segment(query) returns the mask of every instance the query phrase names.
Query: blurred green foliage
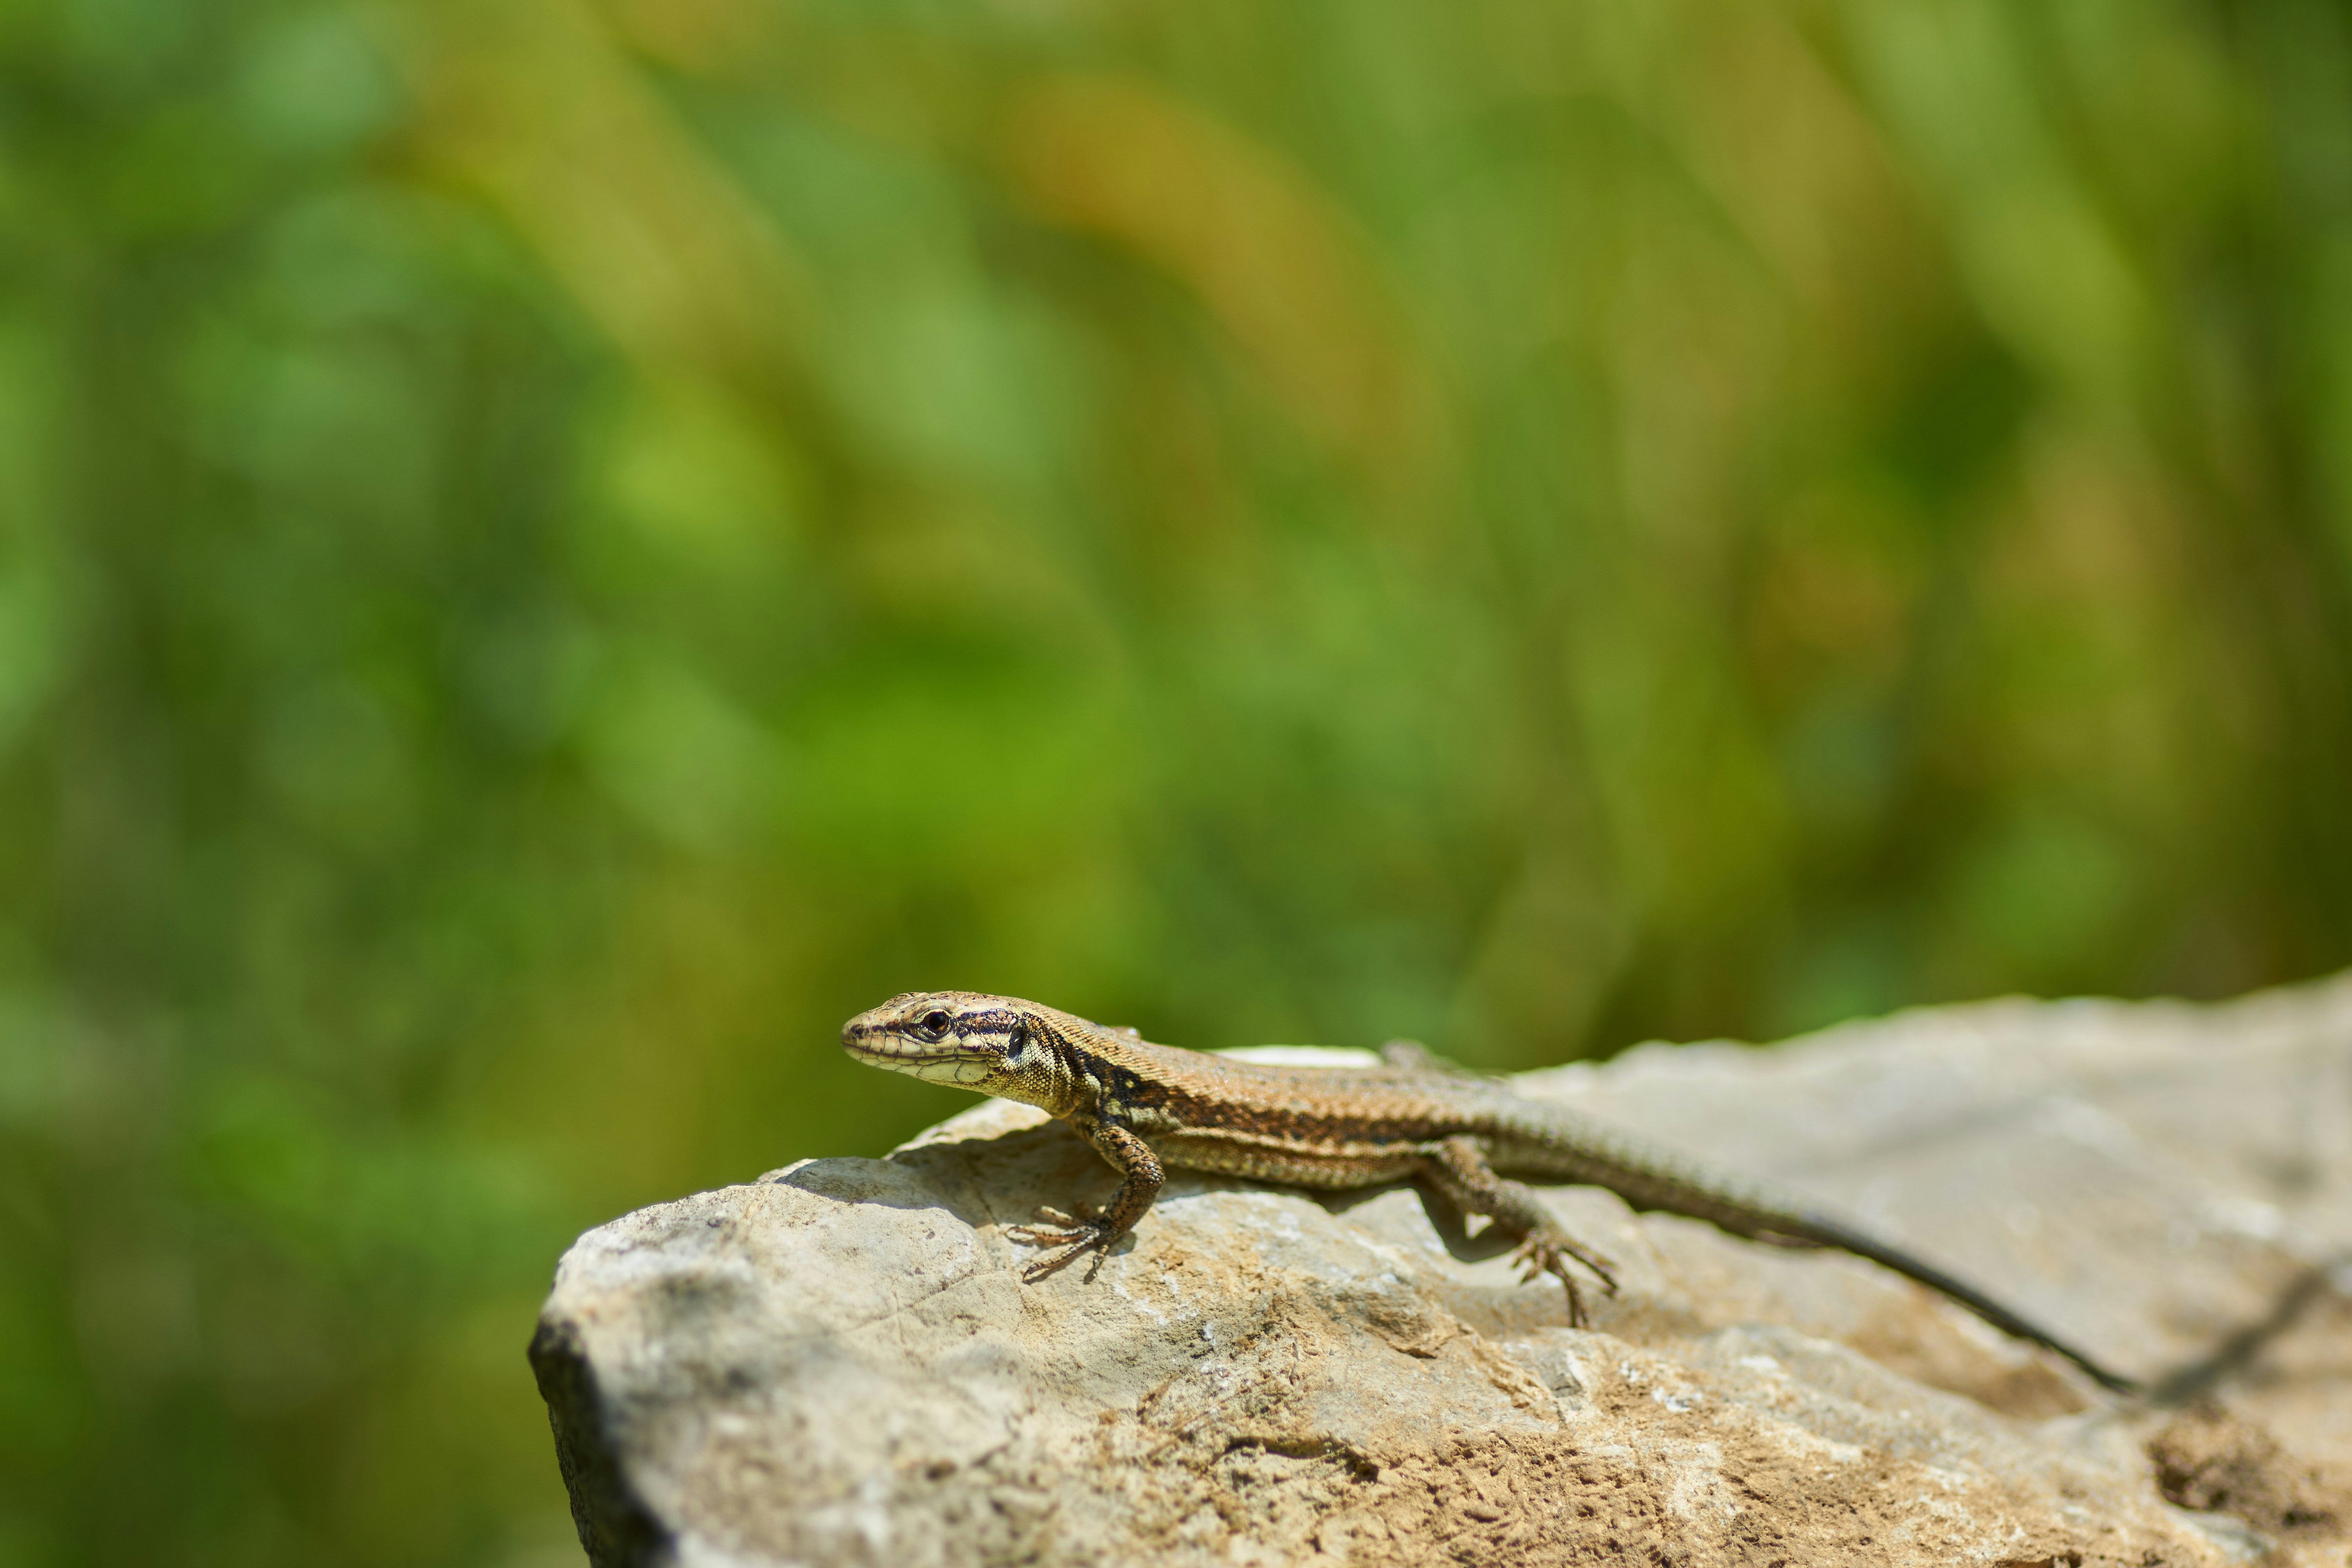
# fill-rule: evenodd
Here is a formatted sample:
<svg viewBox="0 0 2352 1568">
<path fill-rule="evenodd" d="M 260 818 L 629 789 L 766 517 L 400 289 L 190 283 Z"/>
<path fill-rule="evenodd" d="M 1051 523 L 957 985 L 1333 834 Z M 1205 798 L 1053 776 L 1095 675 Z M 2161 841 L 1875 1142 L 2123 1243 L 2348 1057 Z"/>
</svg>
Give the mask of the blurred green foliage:
<svg viewBox="0 0 2352 1568">
<path fill-rule="evenodd" d="M 20 0 L 0 25 L 0 1564 L 531 1563 L 578 1561 L 522 1347 L 552 1260 L 574 1231 L 628 1207 L 822 1152 L 875 1152 L 961 1100 L 844 1061 L 838 1021 L 898 989 L 959 985 L 1024 993 L 1192 1046 L 1420 1036 L 1479 1063 L 1532 1065 L 1657 1035 L 1772 1037 L 1858 1013 L 2004 990 L 2224 993 L 2326 970 L 2352 946 L 2352 23 L 2322 0 L 1683 0 L 1632 6 L 1554 0 L 483 1 L 350 7 L 290 0 Z"/>
</svg>

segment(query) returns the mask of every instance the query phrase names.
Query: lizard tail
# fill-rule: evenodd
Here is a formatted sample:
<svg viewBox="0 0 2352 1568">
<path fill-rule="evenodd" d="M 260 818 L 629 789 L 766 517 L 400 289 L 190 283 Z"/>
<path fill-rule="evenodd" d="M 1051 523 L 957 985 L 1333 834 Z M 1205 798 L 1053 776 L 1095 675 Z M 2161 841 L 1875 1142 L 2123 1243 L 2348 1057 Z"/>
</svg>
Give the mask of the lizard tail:
<svg viewBox="0 0 2352 1568">
<path fill-rule="evenodd" d="M 1757 1239 L 1770 1243 L 1817 1247 L 1832 1247 L 1869 1259 L 1939 1293 L 2009 1335 L 2043 1346 L 2074 1364 L 2088 1377 L 2111 1392 L 2127 1395 L 2140 1392 L 2137 1384 L 2107 1369 L 2087 1353 L 1945 1271 L 1841 1220 L 1810 1210 L 1778 1222 L 1778 1229 L 1756 1234 Z"/>
<path fill-rule="evenodd" d="M 1528 1121 L 1542 1123 L 1546 1147 L 1525 1163 L 1555 1176 L 1609 1188 L 1637 1210 L 1669 1212 L 1702 1220 L 1745 1237 L 1780 1247 L 1836 1248 L 1870 1260 L 1938 1292 L 2007 1334 L 2042 1346 L 2069 1361 L 2104 1388 L 2124 1395 L 2139 1392 L 2138 1384 L 2109 1370 L 2084 1352 L 1950 1274 L 1804 1199 L 1769 1189 L 1761 1184 L 1708 1172 L 1559 1107 L 1549 1106 L 1506 1131 L 1526 1133 Z"/>
</svg>

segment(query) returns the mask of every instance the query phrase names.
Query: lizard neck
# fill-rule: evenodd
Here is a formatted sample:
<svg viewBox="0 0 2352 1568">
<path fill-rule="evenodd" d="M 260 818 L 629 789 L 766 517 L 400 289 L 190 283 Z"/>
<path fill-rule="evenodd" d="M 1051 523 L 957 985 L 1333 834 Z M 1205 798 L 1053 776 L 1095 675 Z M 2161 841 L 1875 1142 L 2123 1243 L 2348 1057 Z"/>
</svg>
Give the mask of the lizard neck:
<svg viewBox="0 0 2352 1568">
<path fill-rule="evenodd" d="M 1040 1008 L 1028 1016 L 1029 1050 L 1041 1058 L 1034 1074 L 1026 1075 L 1019 1096 L 1060 1119 L 1092 1120 L 1100 1109 L 1102 1069 L 1109 1049 L 1116 1047 L 1117 1037 L 1087 1021 L 1052 1009 Z"/>
<path fill-rule="evenodd" d="M 1046 1111 L 1076 1123 L 1122 1119 L 1111 1087 L 1135 1079 L 1137 1064 L 1128 1037 L 1070 1013 L 1053 1013 L 1030 1020 L 1030 1028 L 1055 1065 L 1048 1079 L 1055 1100 L 1036 1100 Z"/>
</svg>

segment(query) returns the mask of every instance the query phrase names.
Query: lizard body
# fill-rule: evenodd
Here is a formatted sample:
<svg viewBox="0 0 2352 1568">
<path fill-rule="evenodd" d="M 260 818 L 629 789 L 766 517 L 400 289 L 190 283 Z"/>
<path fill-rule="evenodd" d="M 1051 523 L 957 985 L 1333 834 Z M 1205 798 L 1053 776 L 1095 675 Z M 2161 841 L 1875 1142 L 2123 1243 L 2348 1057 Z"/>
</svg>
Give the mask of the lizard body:
<svg viewBox="0 0 2352 1568">
<path fill-rule="evenodd" d="M 1108 1210 L 1045 1211 L 1052 1225 L 1014 1229 L 1015 1240 L 1050 1249 L 1024 1271 L 1034 1281 L 1087 1253 L 1103 1255 L 1150 1207 L 1169 1165 L 1314 1188 L 1348 1189 L 1408 1178 L 1424 1178 L 1467 1215 L 1485 1215 L 1521 1240 L 1517 1255 L 1530 1279 L 1549 1272 L 1565 1285 L 1572 1322 L 1585 1321 L 1571 1259 L 1615 1292 L 1610 1260 L 1566 1234 L 1532 1190 L 1504 1173 L 1607 1187 L 1637 1209 L 1679 1213 L 1771 1246 L 1837 1248 L 1876 1262 L 1939 1292 L 2007 1333 L 2053 1350 L 2114 1391 L 2133 1386 L 2058 1338 L 1952 1276 L 1800 1197 L 1703 1169 L 1559 1105 L 1521 1096 L 1491 1079 L 1415 1065 L 1326 1068 L 1252 1063 L 1160 1045 L 1035 1003 L 966 991 L 906 994 L 848 1021 L 844 1049 L 868 1064 L 1035 1105 L 1073 1126 L 1123 1177 Z"/>
</svg>

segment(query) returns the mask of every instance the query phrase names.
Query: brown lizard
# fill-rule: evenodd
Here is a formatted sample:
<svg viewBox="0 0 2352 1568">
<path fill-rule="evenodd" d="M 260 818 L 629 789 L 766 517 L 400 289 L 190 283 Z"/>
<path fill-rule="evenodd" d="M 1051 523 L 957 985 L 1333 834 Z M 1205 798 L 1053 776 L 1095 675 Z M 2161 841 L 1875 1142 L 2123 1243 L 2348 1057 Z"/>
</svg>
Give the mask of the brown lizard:
<svg viewBox="0 0 2352 1568">
<path fill-rule="evenodd" d="M 1484 1215 L 1520 1241 L 1515 1256 L 1528 1280 L 1548 1272 L 1565 1285 L 1571 1323 L 1587 1321 L 1571 1259 L 1615 1293 L 1611 1260 L 1566 1234 L 1532 1189 L 1502 1174 L 1505 1171 L 1605 1187 L 1634 1207 L 1698 1217 L 1735 1235 L 1785 1247 L 1835 1247 L 1875 1262 L 1936 1290 L 2006 1332 L 2053 1350 L 2107 1388 L 2127 1393 L 2133 1384 L 1988 1296 L 1806 1200 L 1706 1171 L 1557 1105 L 1520 1096 L 1495 1079 L 1432 1067 L 1410 1047 L 1379 1068 L 1270 1066 L 1149 1043 L 1132 1029 L 1112 1029 L 1036 1003 L 972 992 L 908 993 L 848 1021 L 842 1037 L 846 1052 L 868 1064 L 1037 1106 L 1073 1126 L 1123 1177 L 1108 1209 L 1043 1210 L 1049 1226 L 1014 1228 L 1015 1240 L 1051 1249 L 1024 1270 L 1033 1281 L 1092 1251 L 1099 1259 L 1149 1209 L 1170 1165 L 1314 1188 L 1346 1189 L 1419 1177 L 1469 1215 Z"/>
</svg>

